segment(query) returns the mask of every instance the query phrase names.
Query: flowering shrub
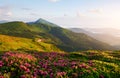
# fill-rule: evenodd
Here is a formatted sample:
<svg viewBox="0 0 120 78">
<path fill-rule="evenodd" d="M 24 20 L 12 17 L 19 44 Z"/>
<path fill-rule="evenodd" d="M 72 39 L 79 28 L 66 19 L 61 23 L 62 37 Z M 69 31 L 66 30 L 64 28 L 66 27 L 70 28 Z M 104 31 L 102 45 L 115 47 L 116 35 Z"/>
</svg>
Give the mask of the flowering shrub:
<svg viewBox="0 0 120 78">
<path fill-rule="evenodd" d="M 70 56 L 73 54 L 65 53 L 59 53 L 53 52 L 49 53 L 45 52 L 31 52 L 27 53 L 23 52 L 4 52 L 0 57 L 0 78 L 105 78 L 105 74 L 97 67 L 99 67 L 97 63 L 101 64 L 103 64 L 98 62 L 100 61 L 95 61 L 91 59 L 91 55 L 90 57 L 91 60 L 88 59 L 90 58 L 87 58 L 84 60 L 81 58 L 84 56 L 77 58 L 77 56 L 75 57 Z M 84 53 L 84 55 L 87 54 L 89 53 Z M 92 53 L 92 54 L 96 55 L 93 53 Z M 103 63 L 106 64 L 108 63 Z"/>
</svg>

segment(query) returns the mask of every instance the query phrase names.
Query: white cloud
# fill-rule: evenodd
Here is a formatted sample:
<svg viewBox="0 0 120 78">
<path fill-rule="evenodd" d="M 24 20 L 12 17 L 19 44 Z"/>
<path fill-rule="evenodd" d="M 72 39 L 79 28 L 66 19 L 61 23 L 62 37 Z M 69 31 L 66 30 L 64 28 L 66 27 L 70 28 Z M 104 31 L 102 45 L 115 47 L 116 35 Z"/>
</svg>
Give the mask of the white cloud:
<svg viewBox="0 0 120 78">
<path fill-rule="evenodd" d="M 12 16 L 13 14 L 13 13 L 9 11 L 9 12 L 6 13 L 6 16 Z"/>
<path fill-rule="evenodd" d="M 103 11 L 102 9 L 98 8 L 94 9 L 91 9 L 87 11 L 91 13 L 101 14 Z"/>
<path fill-rule="evenodd" d="M 79 17 L 86 17 L 87 15 L 86 14 L 79 11 L 77 11 L 76 16 Z"/>
<path fill-rule="evenodd" d="M 38 16 L 38 14 L 31 12 L 33 13 L 28 14 L 34 16 Z"/>
<path fill-rule="evenodd" d="M 11 9 L 7 6 L 0 6 L 0 17 L 5 17 L 12 16 L 12 14 Z"/>
<path fill-rule="evenodd" d="M 29 11 L 33 9 L 30 8 L 20 8 L 23 10 Z"/>
<path fill-rule="evenodd" d="M 51 2 L 57 2 L 61 0 L 59 0 L 48 0 Z"/>
</svg>

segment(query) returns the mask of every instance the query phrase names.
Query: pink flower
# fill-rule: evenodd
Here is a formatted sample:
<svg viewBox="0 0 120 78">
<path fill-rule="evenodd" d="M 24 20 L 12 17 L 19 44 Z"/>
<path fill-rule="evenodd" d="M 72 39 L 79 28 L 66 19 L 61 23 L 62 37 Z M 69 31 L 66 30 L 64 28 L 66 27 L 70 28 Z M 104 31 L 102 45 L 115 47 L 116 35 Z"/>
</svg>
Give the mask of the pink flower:
<svg viewBox="0 0 120 78">
<path fill-rule="evenodd" d="M 29 73 L 30 71 L 30 69 L 26 69 L 26 71 L 24 72 Z"/>
<path fill-rule="evenodd" d="M 13 62 L 11 59 L 10 64 L 10 65 L 14 63 Z"/>
<path fill-rule="evenodd" d="M 4 76 L 0 76 L 0 78 L 4 78 Z"/>
<path fill-rule="evenodd" d="M 90 70 L 86 70 L 86 72 L 91 73 L 91 71 Z"/>
<path fill-rule="evenodd" d="M 83 63 L 79 65 L 80 68 L 84 68 L 87 69 L 91 66 L 89 66 L 84 63 Z"/>
<path fill-rule="evenodd" d="M 94 68 L 92 69 L 95 71 L 98 69 Z"/>
<path fill-rule="evenodd" d="M 27 78 L 25 77 L 27 76 L 23 75 L 19 78 Z"/>
<path fill-rule="evenodd" d="M 50 78 L 53 78 L 54 74 L 52 72 L 50 75 Z"/>
<path fill-rule="evenodd" d="M 70 63 L 72 64 L 70 65 L 76 65 L 76 62 L 74 61 Z"/>
<path fill-rule="evenodd" d="M 47 71 L 39 70 L 39 73 L 44 76 L 48 75 Z"/>
<path fill-rule="evenodd" d="M 0 67 L 2 67 L 4 63 L 1 61 L 0 62 Z"/>
<path fill-rule="evenodd" d="M 20 69 L 26 71 L 27 69 L 27 67 L 23 65 L 20 65 Z"/>
<path fill-rule="evenodd" d="M 85 73 L 81 72 L 80 72 L 81 75 Z"/>
<path fill-rule="evenodd" d="M 27 67 L 31 67 L 32 66 L 28 63 L 23 64 Z"/>
<path fill-rule="evenodd" d="M 21 58 L 26 60 L 35 61 L 36 61 L 36 58 L 30 54 L 24 53 L 16 53 L 12 52 L 8 52 L 4 54 L 4 57 L 8 57 Z"/>
<path fill-rule="evenodd" d="M 60 77 L 64 77 L 62 76 L 66 75 L 66 72 L 57 72 L 57 76 Z"/>
<path fill-rule="evenodd" d="M 89 60 L 88 62 L 89 64 L 93 63 L 92 60 Z"/>
</svg>

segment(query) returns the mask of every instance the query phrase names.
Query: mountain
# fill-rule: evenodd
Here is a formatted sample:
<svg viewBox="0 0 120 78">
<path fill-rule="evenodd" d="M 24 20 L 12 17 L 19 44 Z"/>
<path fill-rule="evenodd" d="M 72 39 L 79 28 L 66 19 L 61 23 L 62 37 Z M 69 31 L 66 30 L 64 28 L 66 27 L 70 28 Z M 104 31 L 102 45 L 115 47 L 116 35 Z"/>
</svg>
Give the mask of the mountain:
<svg viewBox="0 0 120 78">
<path fill-rule="evenodd" d="M 84 33 L 98 40 L 109 44 L 117 48 L 118 49 L 120 49 L 118 46 L 120 45 L 120 39 L 119 35 L 120 31 L 119 29 L 107 28 L 70 28 L 71 31 L 78 33 Z"/>
<path fill-rule="evenodd" d="M 27 24 L 26 24 L 22 22 L 8 22 L 10 23 L 6 23 L 0 24 L 0 34 L 13 36 L 22 37 L 28 38 L 32 38 L 36 35 L 32 34 L 35 33 L 31 31 Z"/>
<path fill-rule="evenodd" d="M 82 33 L 87 34 L 92 33 L 88 31 L 81 28 L 67 28 L 70 30 L 76 33 Z"/>
<path fill-rule="evenodd" d="M 28 22 L 28 24 L 43 24 L 48 25 L 54 27 L 58 27 L 58 25 L 52 23 L 45 20 L 41 18 L 36 21 L 34 22 Z"/>
<path fill-rule="evenodd" d="M 1 20 L 0 23 L 7 23 L 9 21 L 5 20 Z"/>
<path fill-rule="evenodd" d="M 83 33 L 75 33 L 67 29 L 65 29 L 55 24 L 54 24 L 42 19 L 40 19 L 34 22 L 29 23 L 19 22 L 12 22 L 1 24 L 0 25 L 0 34 L 5 36 L 7 38 L 14 37 L 20 41 L 22 42 L 18 42 L 22 44 L 27 41 L 27 43 L 32 45 L 35 44 L 32 47 L 36 46 L 42 50 L 47 50 L 48 47 L 49 51 L 51 50 L 54 51 L 58 50 L 61 51 L 66 51 L 71 52 L 71 51 L 88 50 L 92 49 L 97 50 L 111 50 L 114 48 L 109 45 L 100 41 L 97 40 Z M 4 40 L 2 39 L 2 41 L 0 41 L 1 44 L 0 47 L 4 45 L 5 47 L 5 45 L 3 44 L 8 42 L 8 40 Z M 6 45 L 6 47 L 9 47 L 13 44 L 12 43 L 10 44 L 9 42 L 9 46 Z M 24 48 L 30 49 L 28 46 Z M 15 44 L 17 44 L 17 41 L 13 39 L 16 43 Z M 24 38 L 22 41 L 21 38 Z M 15 48 L 17 49 L 19 49 L 20 48 Z M 16 47 L 18 45 L 14 46 Z M 28 42 L 27 40 L 28 38 Z M 20 46 L 22 46 L 21 44 Z M 0 37 L 1 38 L 3 37 Z M 12 47 L 11 48 L 12 50 Z"/>
</svg>

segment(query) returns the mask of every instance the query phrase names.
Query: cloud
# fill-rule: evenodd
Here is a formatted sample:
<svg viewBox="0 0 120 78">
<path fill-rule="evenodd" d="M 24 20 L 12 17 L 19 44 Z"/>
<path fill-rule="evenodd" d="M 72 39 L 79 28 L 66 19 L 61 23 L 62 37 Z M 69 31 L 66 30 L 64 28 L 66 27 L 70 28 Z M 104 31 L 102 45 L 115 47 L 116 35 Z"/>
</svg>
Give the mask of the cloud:
<svg viewBox="0 0 120 78">
<path fill-rule="evenodd" d="M 10 10 L 12 9 L 7 6 L 0 6 L 0 17 L 8 17 L 13 15 L 12 11 Z"/>
<path fill-rule="evenodd" d="M 51 2 L 57 2 L 61 0 L 59 0 L 47 0 Z"/>
<path fill-rule="evenodd" d="M 86 17 L 86 14 L 83 13 L 79 11 L 77 11 L 76 16 L 79 17 Z"/>
<path fill-rule="evenodd" d="M 6 13 L 6 16 L 12 16 L 13 14 L 13 13 L 9 11 L 9 12 Z"/>
<path fill-rule="evenodd" d="M 30 8 L 21 8 L 23 10 L 27 10 L 25 11 L 33 10 Z"/>
<path fill-rule="evenodd" d="M 98 8 L 94 9 L 91 9 L 87 11 L 91 13 L 101 14 L 103 11 L 102 9 Z"/>
<path fill-rule="evenodd" d="M 30 15 L 34 16 L 38 16 L 38 14 L 34 13 L 30 13 Z"/>
</svg>

